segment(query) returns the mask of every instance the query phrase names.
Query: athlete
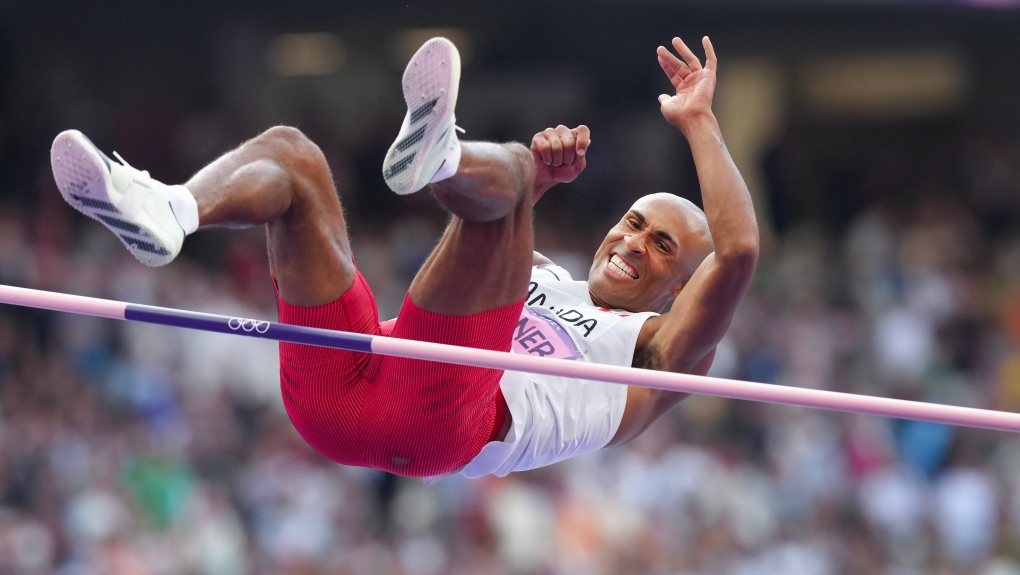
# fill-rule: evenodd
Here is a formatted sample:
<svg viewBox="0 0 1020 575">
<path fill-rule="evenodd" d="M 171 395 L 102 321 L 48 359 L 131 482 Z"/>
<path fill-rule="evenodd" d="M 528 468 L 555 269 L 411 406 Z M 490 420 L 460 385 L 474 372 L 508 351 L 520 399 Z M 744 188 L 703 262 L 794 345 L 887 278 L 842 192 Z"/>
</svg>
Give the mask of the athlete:
<svg viewBox="0 0 1020 575">
<path fill-rule="evenodd" d="M 121 161 L 111 161 L 77 130 L 62 132 L 54 141 L 50 159 L 59 189 L 70 205 L 107 226 L 142 263 L 154 266 L 170 263 L 179 252 L 185 237 L 200 228 L 266 226 L 270 268 L 282 323 L 390 336 L 478 348 L 682 372 L 705 374 L 752 276 L 758 251 L 757 225 L 747 190 L 727 151 L 711 109 L 717 61 L 707 36 L 705 66 L 678 37 L 672 41 L 679 57 L 660 45 L 657 57 L 676 93 L 658 97 L 663 115 L 690 143 L 702 188 L 705 212 L 675 195 L 655 194 L 640 199 L 608 234 L 596 254 L 587 282 L 578 282 L 533 250 L 532 209 L 540 197 L 556 184 L 573 181 L 584 169 L 591 135 L 585 126 L 550 128 L 534 136 L 530 150 L 522 145 L 459 141 L 454 114 L 460 75 L 459 54 L 446 38 L 431 39 L 413 55 L 401 80 L 408 113 L 383 163 L 383 178 L 394 192 L 407 195 L 427 187 L 452 217 L 440 241 L 415 277 L 396 319 L 380 323 L 373 295 L 357 268 L 331 173 L 320 150 L 296 128 L 274 127 L 212 162 L 183 185 L 166 185 Z M 315 449 L 333 461 L 433 480 L 458 472 L 470 477 L 529 469 L 632 440 L 686 395 L 590 381 L 527 374 L 280 343 L 281 389 L 285 406 L 298 432 Z M 670 312 L 657 314 L 672 300 Z"/>
</svg>

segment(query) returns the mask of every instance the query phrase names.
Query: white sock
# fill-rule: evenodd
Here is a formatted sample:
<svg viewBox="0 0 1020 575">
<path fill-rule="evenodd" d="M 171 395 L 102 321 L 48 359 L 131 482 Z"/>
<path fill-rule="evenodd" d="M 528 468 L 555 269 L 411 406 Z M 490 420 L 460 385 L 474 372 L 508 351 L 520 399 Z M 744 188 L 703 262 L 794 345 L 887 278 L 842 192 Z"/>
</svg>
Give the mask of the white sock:
<svg viewBox="0 0 1020 575">
<path fill-rule="evenodd" d="M 167 188 L 170 205 L 177 220 L 185 235 L 189 235 L 198 229 L 199 223 L 199 217 L 197 203 L 191 192 L 185 187 L 181 185 L 174 185 Z"/>
<path fill-rule="evenodd" d="M 431 184 L 451 177 L 456 174 L 461 156 L 461 145 L 455 133 L 451 135 L 453 141 L 452 148 L 444 162 L 440 167 L 439 171 L 435 175 L 430 181 Z"/>
</svg>

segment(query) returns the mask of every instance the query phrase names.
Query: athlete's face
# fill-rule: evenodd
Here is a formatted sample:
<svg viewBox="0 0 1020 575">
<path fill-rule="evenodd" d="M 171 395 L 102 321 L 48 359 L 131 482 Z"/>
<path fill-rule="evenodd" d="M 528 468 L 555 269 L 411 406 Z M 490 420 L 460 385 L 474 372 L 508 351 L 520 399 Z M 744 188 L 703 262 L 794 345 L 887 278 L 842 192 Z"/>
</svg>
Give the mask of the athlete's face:
<svg viewBox="0 0 1020 575">
<path fill-rule="evenodd" d="M 589 275 L 588 284 L 594 303 L 608 307 L 636 311 L 659 311 L 678 294 L 701 262 L 712 251 L 711 240 L 704 214 L 692 203 L 670 194 L 653 194 L 639 199 L 617 225 L 612 228 L 597 251 Z"/>
</svg>

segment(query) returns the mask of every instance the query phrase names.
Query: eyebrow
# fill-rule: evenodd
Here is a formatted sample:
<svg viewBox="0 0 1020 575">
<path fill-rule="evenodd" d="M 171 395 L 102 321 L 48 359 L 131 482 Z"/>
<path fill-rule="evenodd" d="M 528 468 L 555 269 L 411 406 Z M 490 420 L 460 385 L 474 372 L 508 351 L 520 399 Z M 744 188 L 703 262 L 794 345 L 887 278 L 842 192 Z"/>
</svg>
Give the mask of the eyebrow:
<svg viewBox="0 0 1020 575">
<path fill-rule="evenodd" d="M 676 248 L 679 249 L 678 243 L 671 235 L 666 232 L 657 229 L 654 233 L 661 238 L 666 240 L 670 243 Z M 632 209 L 630 213 L 640 220 L 643 225 L 647 225 L 647 220 L 645 216 L 640 212 L 636 210 Z"/>
</svg>

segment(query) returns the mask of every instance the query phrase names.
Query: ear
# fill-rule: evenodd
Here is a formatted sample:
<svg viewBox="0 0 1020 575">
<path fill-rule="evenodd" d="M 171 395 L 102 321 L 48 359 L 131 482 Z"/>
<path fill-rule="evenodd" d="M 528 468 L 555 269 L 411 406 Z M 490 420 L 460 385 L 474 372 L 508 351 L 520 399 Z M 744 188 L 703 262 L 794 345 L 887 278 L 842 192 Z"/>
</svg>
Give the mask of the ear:
<svg viewBox="0 0 1020 575">
<path fill-rule="evenodd" d="M 683 289 L 688 283 L 690 278 L 683 281 L 678 285 L 671 290 L 671 297 L 675 300 Z"/>
</svg>

